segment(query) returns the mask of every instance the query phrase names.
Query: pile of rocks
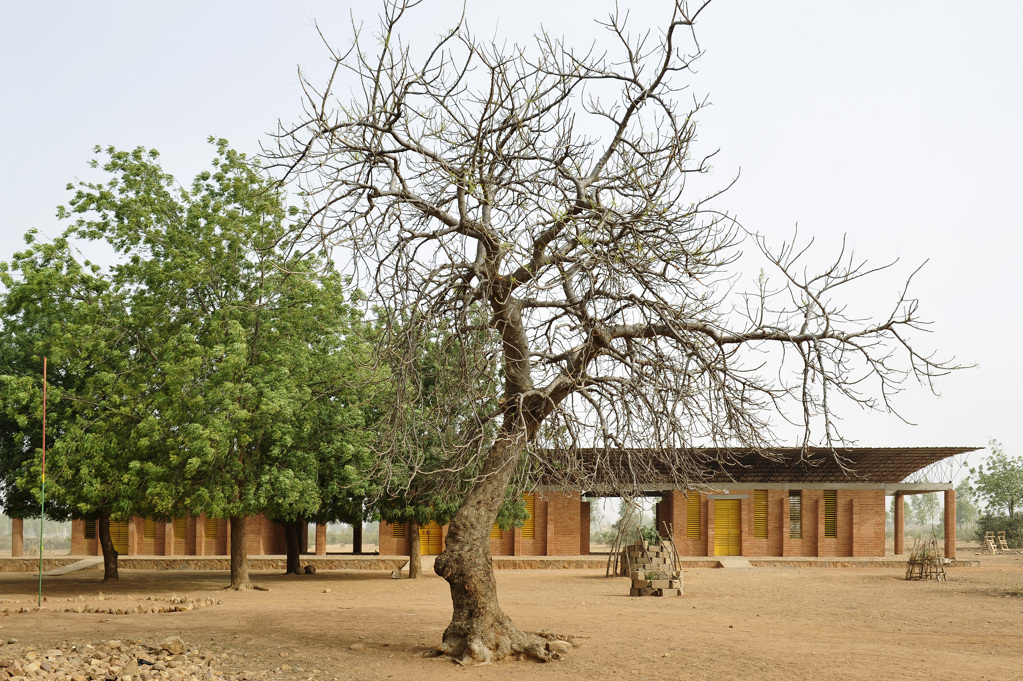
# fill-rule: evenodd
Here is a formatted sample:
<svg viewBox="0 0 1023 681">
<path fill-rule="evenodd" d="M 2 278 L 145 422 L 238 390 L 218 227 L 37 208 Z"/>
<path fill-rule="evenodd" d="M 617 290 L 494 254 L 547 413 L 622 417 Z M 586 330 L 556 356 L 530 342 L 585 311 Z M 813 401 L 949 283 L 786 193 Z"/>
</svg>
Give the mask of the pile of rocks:
<svg viewBox="0 0 1023 681">
<path fill-rule="evenodd" d="M 230 681 L 244 677 L 232 674 L 224 675 L 214 669 L 216 657 L 187 647 L 177 636 L 167 638 L 154 646 L 132 641 L 110 640 L 93 645 L 67 642 L 56 648 L 44 649 L 30 645 L 19 645 L 17 639 L 7 639 L 0 642 L 0 681 L 90 681 L 94 679 L 114 679 L 118 681 L 182 681 L 195 679 L 201 681 Z"/>
<path fill-rule="evenodd" d="M 681 570 L 674 569 L 666 551 L 645 541 L 636 541 L 633 545 L 627 546 L 622 552 L 621 563 L 628 571 L 628 575 L 632 581 L 630 596 L 679 596 L 683 594 Z"/>
<path fill-rule="evenodd" d="M 150 596 L 136 601 L 122 596 L 106 597 L 101 593 L 89 600 L 112 602 L 98 605 L 87 601 L 83 595 L 67 599 L 43 599 L 43 609 L 69 613 L 94 613 L 116 615 L 126 615 L 156 613 L 184 612 L 219 605 L 222 601 L 210 597 L 197 599 L 180 596 L 160 597 Z M 3 601 L 14 605 L 0 609 L 0 615 L 18 614 L 38 611 L 37 600 L 21 606 L 18 601 Z M 61 606 L 66 602 L 74 605 Z"/>
</svg>

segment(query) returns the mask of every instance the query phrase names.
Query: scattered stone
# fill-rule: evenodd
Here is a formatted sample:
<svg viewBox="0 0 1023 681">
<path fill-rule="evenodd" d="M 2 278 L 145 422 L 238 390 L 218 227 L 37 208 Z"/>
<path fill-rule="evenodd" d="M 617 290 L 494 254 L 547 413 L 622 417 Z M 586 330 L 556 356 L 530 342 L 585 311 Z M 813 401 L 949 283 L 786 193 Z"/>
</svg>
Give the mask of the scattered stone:
<svg viewBox="0 0 1023 681">
<path fill-rule="evenodd" d="M 315 566 L 311 565 L 306 565 L 304 569 L 305 574 L 315 574 L 316 570 Z"/>
<path fill-rule="evenodd" d="M 355 643 L 351 644 L 350 649 L 354 651 L 359 651 L 364 650 L 366 649 L 366 645 L 362 643 Z"/>
<path fill-rule="evenodd" d="M 166 663 L 149 661 L 157 647 L 141 642 L 112 640 L 100 642 L 94 645 L 62 642 L 58 648 L 42 650 L 35 646 L 9 644 L 0 660 L 0 679 L 16 679 L 20 681 L 88 681 L 99 679 L 114 681 L 188 681 L 193 679 L 201 681 L 250 681 L 265 678 L 265 673 L 223 673 L 216 670 L 218 656 L 196 650 L 183 654 L 171 654 L 165 649 L 158 654 Z"/>
<path fill-rule="evenodd" d="M 392 579 L 400 579 L 402 578 L 402 574 L 401 570 L 392 570 L 391 575 Z"/>
<path fill-rule="evenodd" d="M 332 591 L 328 588 L 323 590 L 323 593 L 329 593 Z"/>
<path fill-rule="evenodd" d="M 561 640 L 554 640 L 547 643 L 547 647 L 550 652 L 560 654 L 566 654 L 571 651 L 573 646 L 570 642 Z"/>
<path fill-rule="evenodd" d="M 168 652 L 173 655 L 179 655 L 185 652 L 186 646 L 180 637 L 173 636 L 165 639 L 159 643 L 160 648 Z"/>
</svg>

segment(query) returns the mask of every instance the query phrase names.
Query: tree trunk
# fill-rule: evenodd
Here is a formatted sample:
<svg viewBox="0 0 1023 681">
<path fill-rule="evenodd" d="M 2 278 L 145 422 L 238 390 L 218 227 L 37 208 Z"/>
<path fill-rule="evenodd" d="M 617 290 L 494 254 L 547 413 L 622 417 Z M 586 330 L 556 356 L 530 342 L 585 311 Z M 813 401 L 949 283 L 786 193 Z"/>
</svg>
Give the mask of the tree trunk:
<svg viewBox="0 0 1023 681">
<path fill-rule="evenodd" d="M 406 525 L 409 538 L 409 579 L 418 579 L 422 578 L 421 546 L 418 521 L 410 520 Z"/>
<path fill-rule="evenodd" d="M 251 583 L 249 579 L 245 531 L 246 527 L 246 519 L 244 515 L 230 517 L 231 543 L 231 580 L 230 589 L 239 590 L 251 588 Z"/>
<path fill-rule="evenodd" d="M 286 552 L 287 556 L 286 565 L 286 574 L 301 574 L 300 543 L 301 526 L 305 524 L 300 521 L 290 521 L 283 523 L 286 546 Z"/>
<path fill-rule="evenodd" d="M 435 572 L 449 583 L 453 606 L 453 618 L 444 633 L 439 652 L 454 657 L 464 664 L 490 662 L 514 654 L 528 655 L 542 661 L 557 659 L 559 655 L 548 648 L 548 642 L 559 637 L 524 633 L 518 630 L 499 606 L 490 550 L 489 537 L 501 503 L 525 443 L 526 436 L 505 431 L 494 444 L 475 483 L 449 525 L 445 549 L 435 562 Z"/>
<path fill-rule="evenodd" d="M 97 520 L 97 528 L 99 540 L 103 555 L 104 569 L 104 582 L 111 581 L 119 579 L 118 570 L 118 553 L 114 547 L 110 534 L 110 513 L 101 513 Z"/>
<path fill-rule="evenodd" d="M 361 513 L 353 524 L 353 555 L 361 555 L 363 552 L 363 529 L 362 516 Z"/>
</svg>

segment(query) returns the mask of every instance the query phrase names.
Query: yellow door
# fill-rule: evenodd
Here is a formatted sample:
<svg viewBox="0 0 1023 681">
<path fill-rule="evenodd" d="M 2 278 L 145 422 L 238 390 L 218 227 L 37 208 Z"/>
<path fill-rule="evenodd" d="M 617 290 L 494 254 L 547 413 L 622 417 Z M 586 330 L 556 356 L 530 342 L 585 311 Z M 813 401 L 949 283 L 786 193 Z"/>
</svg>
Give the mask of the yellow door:
<svg viewBox="0 0 1023 681">
<path fill-rule="evenodd" d="M 715 514 L 714 522 L 715 534 L 714 541 L 715 555 L 736 556 L 741 555 L 741 541 L 740 522 L 741 504 L 740 500 L 716 499 L 714 508 Z"/>
<path fill-rule="evenodd" d="M 420 547 L 421 555 L 440 555 L 442 548 L 442 527 L 436 522 L 431 522 L 426 525 L 419 528 L 420 538 Z"/>
<path fill-rule="evenodd" d="M 128 551 L 128 521 L 122 520 L 110 520 L 109 525 L 111 539 L 115 550 L 120 554 L 126 554 Z"/>
</svg>

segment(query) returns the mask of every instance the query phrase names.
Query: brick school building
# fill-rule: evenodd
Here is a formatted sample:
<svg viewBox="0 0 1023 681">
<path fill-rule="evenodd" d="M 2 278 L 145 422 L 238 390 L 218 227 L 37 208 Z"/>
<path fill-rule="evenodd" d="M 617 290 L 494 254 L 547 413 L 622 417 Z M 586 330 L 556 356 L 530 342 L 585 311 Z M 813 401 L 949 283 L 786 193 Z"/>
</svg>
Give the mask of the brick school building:
<svg viewBox="0 0 1023 681">
<path fill-rule="evenodd" d="M 904 553 L 905 502 L 908 495 L 940 491 L 944 496 L 945 556 L 955 557 L 955 491 L 951 480 L 905 482 L 938 461 L 979 449 L 971 447 L 937 447 L 933 448 L 839 448 L 837 458 L 827 449 L 811 449 L 807 457 L 799 447 L 770 449 L 768 458 L 751 451 L 730 451 L 727 464 L 718 464 L 699 491 L 674 489 L 666 476 L 651 475 L 636 487 L 634 494 L 657 498 L 655 523 L 662 536 L 670 529 L 681 556 L 757 556 L 854 557 L 885 556 L 886 498 L 895 497 L 895 554 Z M 590 554 L 590 509 L 586 497 L 601 497 L 600 476 L 590 490 L 570 491 L 540 487 L 536 493 L 525 495 L 529 517 L 522 527 L 503 530 L 495 525 L 490 538 L 491 554 L 497 556 L 573 556 Z M 380 555 L 408 555 L 409 543 L 405 525 L 380 522 Z M 433 523 L 420 529 L 422 554 L 440 554 L 447 528 Z M 624 466 L 629 456 L 640 457 L 644 454 L 639 450 L 618 452 L 617 464 Z"/>
</svg>

